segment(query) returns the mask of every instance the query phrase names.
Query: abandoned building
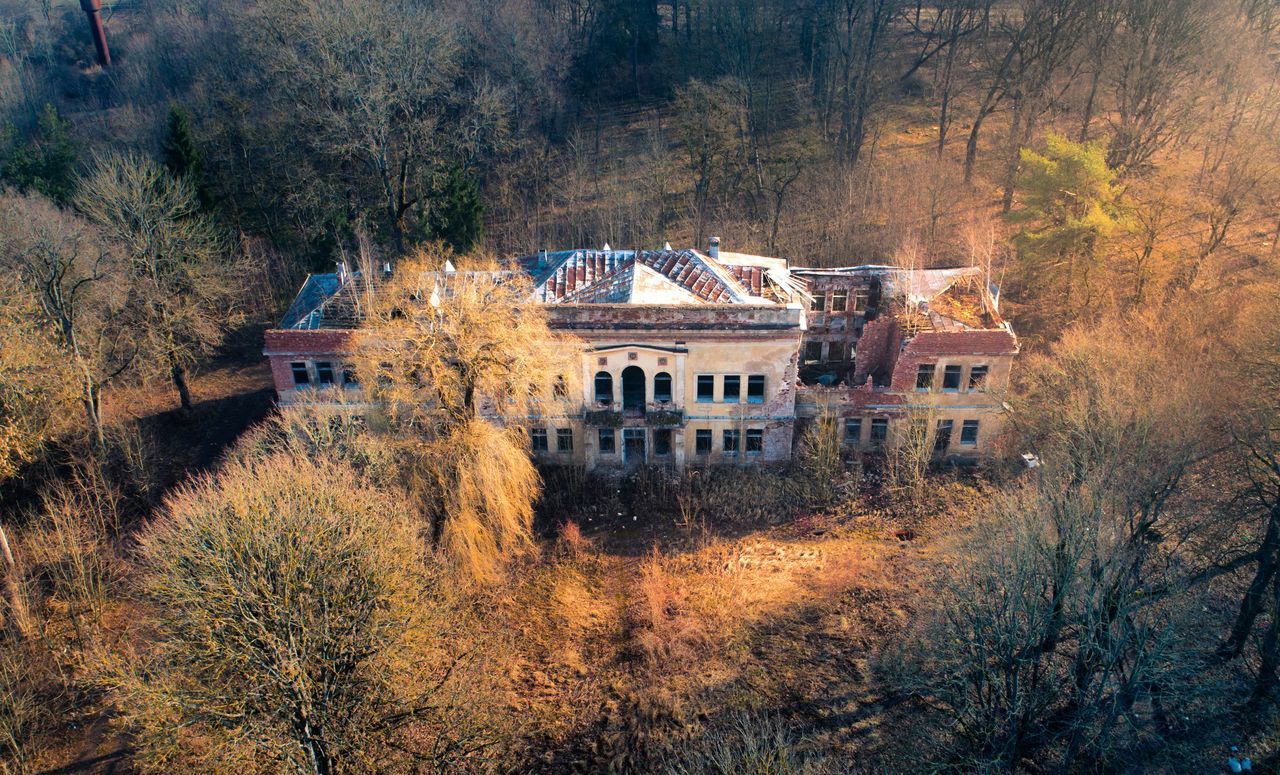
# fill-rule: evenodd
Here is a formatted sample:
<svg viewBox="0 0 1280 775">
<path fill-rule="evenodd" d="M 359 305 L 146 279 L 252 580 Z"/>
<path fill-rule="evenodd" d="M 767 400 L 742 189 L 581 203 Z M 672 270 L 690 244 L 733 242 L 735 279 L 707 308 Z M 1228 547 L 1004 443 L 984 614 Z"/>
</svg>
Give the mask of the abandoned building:
<svg viewBox="0 0 1280 775">
<path fill-rule="evenodd" d="M 974 459 L 990 453 L 1000 428 L 1003 389 L 1019 345 L 1011 327 L 998 314 L 998 292 L 976 268 L 907 270 L 875 265 L 820 269 L 792 267 L 783 259 L 722 251 L 714 237 L 705 253 L 694 249 L 544 251 L 511 264 L 533 281 L 533 301 L 546 306 L 549 326 L 583 339 L 582 394 L 563 415 L 530 418 L 527 429 L 534 454 L 544 462 L 576 463 L 594 468 L 647 464 L 774 463 L 790 460 L 803 427 L 820 415 L 837 417 L 849 453 L 871 453 L 891 442 L 906 422 L 924 419 L 935 426 L 934 445 L 939 458 Z M 344 357 L 359 321 L 342 299 L 354 282 L 350 274 L 310 275 L 280 324 L 266 333 L 266 348 L 280 400 L 287 404 L 304 390 L 360 389 Z"/>
</svg>

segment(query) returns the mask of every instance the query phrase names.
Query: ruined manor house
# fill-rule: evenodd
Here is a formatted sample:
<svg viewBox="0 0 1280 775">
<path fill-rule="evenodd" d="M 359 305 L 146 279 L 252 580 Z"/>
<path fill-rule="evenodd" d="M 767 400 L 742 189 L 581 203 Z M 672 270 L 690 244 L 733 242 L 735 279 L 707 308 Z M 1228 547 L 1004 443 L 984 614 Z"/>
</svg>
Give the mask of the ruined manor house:
<svg viewBox="0 0 1280 775">
<path fill-rule="evenodd" d="M 513 262 L 533 283 L 533 301 L 546 306 L 549 327 L 584 340 L 581 401 L 561 402 L 556 414 L 529 418 L 527 428 L 534 453 L 542 462 L 575 463 L 594 469 L 644 464 L 777 463 L 791 459 L 804 425 L 825 412 L 837 417 L 848 450 L 871 453 L 891 442 L 908 422 L 929 418 L 939 459 L 973 460 L 991 452 L 1001 426 L 1002 394 L 1019 341 L 998 310 L 998 292 L 977 269 L 905 269 L 875 265 L 814 269 L 789 266 L 788 260 L 723 251 L 714 237 L 705 253 L 694 249 L 545 251 Z M 304 390 L 359 388 L 345 357 L 360 315 L 353 314 L 356 276 L 342 272 L 309 276 L 279 326 L 266 332 L 266 348 L 281 403 L 290 403 Z"/>
</svg>

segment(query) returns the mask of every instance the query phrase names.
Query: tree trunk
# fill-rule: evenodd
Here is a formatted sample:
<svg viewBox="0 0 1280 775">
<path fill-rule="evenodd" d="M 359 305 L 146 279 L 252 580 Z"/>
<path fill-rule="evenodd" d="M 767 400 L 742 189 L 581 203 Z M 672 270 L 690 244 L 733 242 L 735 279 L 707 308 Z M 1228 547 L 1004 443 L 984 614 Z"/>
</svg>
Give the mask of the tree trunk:
<svg viewBox="0 0 1280 775">
<path fill-rule="evenodd" d="M 1280 558 L 1277 551 L 1280 547 L 1280 501 L 1272 507 L 1262 543 L 1258 551 L 1259 557 L 1255 574 L 1241 602 L 1236 621 L 1228 638 L 1218 647 L 1216 654 L 1223 659 L 1233 659 L 1241 654 L 1257 618 L 1263 607 L 1265 591 L 1275 576 Z"/>
<path fill-rule="evenodd" d="M 193 409 L 191 396 L 186 379 L 186 370 L 174 356 L 170 353 L 171 374 L 171 378 L 174 385 L 179 394 L 181 409 L 184 414 L 190 414 Z"/>
<path fill-rule="evenodd" d="M 18 572 L 11 549 L 6 530 L 0 524 L 0 549 L 5 565 L 5 593 L 9 603 L 11 620 L 16 630 L 24 638 L 30 635 L 31 626 L 28 609 L 18 576 Z"/>
<path fill-rule="evenodd" d="M 1273 579 L 1272 619 L 1260 647 L 1260 662 L 1255 687 L 1249 704 L 1255 708 L 1259 707 L 1262 703 L 1271 698 L 1277 683 L 1277 672 L 1280 667 L 1280 575 Z"/>
</svg>

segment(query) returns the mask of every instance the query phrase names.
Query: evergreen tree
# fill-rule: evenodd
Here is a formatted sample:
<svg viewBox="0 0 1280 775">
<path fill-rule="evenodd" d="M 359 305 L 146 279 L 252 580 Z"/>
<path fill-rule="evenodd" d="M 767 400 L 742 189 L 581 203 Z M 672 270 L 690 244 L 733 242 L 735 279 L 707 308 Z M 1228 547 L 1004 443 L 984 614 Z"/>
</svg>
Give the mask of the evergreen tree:
<svg viewBox="0 0 1280 775">
<path fill-rule="evenodd" d="M 38 120 L 35 133 L 25 142 L 13 141 L 0 159 L 0 179 L 24 193 L 34 191 L 42 194 L 60 204 L 66 204 L 74 193 L 75 183 L 75 170 L 78 153 L 77 144 L 70 138 L 69 125 L 52 105 L 46 104 Z M 6 135 L 12 136 L 14 131 L 10 128 Z"/>
<path fill-rule="evenodd" d="M 460 167 L 453 167 L 438 179 L 431 199 L 427 225 L 430 236 L 444 241 L 458 253 L 465 253 L 479 242 L 483 233 L 483 204 L 477 179 Z"/>
<path fill-rule="evenodd" d="M 208 199 L 203 177 L 203 158 L 192 134 L 188 114 L 179 106 L 175 104 L 170 109 L 168 114 L 165 137 L 162 148 L 164 165 L 175 177 L 185 179 L 195 190 L 202 206 L 208 206 Z"/>
</svg>

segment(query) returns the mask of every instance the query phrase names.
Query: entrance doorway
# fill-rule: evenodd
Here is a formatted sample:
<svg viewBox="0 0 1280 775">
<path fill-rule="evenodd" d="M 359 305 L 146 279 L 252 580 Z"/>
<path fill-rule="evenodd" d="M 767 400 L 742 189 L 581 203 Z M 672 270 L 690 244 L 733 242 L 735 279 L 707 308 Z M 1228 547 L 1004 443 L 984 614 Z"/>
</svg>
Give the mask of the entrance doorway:
<svg viewBox="0 0 1280 775">
<path fill-rule="evenodd" d="M 634 414 L 643 414 L 645 406 L 645 375 L 642 369 L 636 366 L 629 366 L 622 371 L 622 393 L 623 411 Z"/>
<path fill-rule="evenodd" d="M 645 430 L 641 428 L 623 428 L 624 464 L 630 466 L 643 464 L 645 460 Z"/>
</svg>

